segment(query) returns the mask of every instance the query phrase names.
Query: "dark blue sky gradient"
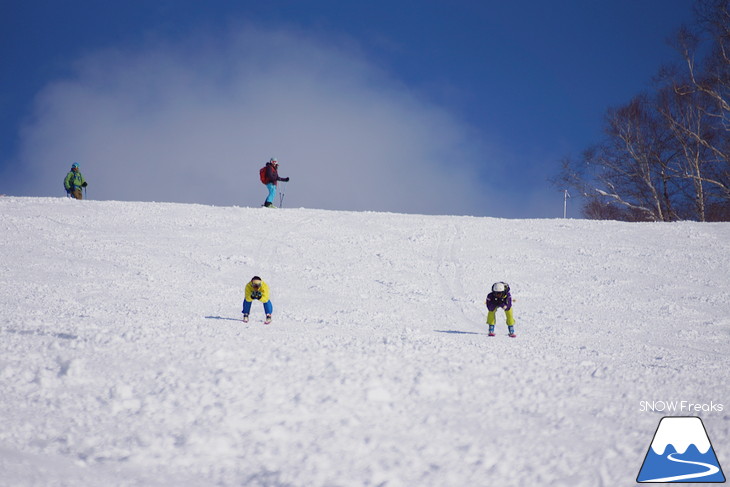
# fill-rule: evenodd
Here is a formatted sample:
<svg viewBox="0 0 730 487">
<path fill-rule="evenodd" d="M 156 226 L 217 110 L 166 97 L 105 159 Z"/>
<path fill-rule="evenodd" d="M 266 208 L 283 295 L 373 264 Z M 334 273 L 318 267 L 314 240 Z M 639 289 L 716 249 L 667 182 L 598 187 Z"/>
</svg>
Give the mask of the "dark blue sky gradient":
<svg viewBox="0 0 730 487">
<path fill-rule="evenodd" d="M 651 79 L 661 65 L 677 59 L 666 41 L 682 23 L 692 22 L 692 1 L 684 0 L 455 1 L 235 1 L 231 0 L 75 1 L 0 0 L 0 169 L 12 163 L 19 148 L 19 131 L 30 114 L 34 96 L 48 84 L 71 75 L 76 60 L 104 48 L 117 47 L 132 50 L 158 40 L 175 43 L 204 32 L 214 32 L 243 21 L 264 30 L 285 28 L 340 45 L 357 52 L 401 84 L 406 91 L 444 108 L 473 129 L 473 136 L 500 148 L 500 161 L 478 161 L 481 179 L 499 178 L 516 196 L 509 201 L 510 209 L 492 209 L 482 212 L 491 216 L 542 217 L 562 216 L 562 196 L 545 180 L 556 173 L 561 157 L 575 155 L 600 139 L 604 113 L 608 107 L 618 105 L 651 86 Z M 0 181 L 0 193 L 14 194 L 12 181 Z M 544 204 L 555 199 L 554 207 Z"/>
</svg>

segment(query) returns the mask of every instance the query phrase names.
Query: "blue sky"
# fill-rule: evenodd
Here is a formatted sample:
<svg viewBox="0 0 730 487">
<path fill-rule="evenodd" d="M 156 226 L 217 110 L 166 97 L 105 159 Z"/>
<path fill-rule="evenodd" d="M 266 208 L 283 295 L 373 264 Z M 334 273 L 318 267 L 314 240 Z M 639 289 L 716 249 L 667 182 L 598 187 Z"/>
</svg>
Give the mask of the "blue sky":
<svg viewBox="0 0 730 487">
<path fill-rule="evenodd" d="M 0 193 L 11 195 L 63 196 L 60 183 L 72 162 L 78 161 L 89 182 L 88 197 L 96 199 L 149 200 L 247 206 L 260 205 L 266 193 L 256 178 L 259 166 L 272 155 L 280 159 L 282 176 L 291 176 L 284 205 L 340 209 L 414 212 L 522 218 L 562 217 L 562 194 L 546 180 L 558 171 L 560 158 L 577 154 L 600 139 L 604 112 L 651 87 L 651 79 L 661 65 L 677 59 L 666 41 L 681 24 L 693 21 L 690 0 L 465 1 L 207 1 L 0 1 Z M 579 216 L 577 202 L 569 202 L 569 216 Z"/>
</svg>

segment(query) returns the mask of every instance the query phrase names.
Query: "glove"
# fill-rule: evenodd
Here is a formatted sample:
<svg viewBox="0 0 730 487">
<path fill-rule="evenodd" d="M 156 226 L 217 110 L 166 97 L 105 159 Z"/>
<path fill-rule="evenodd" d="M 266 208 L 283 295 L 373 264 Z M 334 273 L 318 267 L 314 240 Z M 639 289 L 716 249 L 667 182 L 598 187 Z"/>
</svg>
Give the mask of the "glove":
<svg viewBox="0 0 730 487">
<path fill-rule="evenodd" d="M 257 300 L 261 298 L 262 297 L 262 293 L 258 291 L 255 291 L 251 293 L 251 298 Z"/>
<path fill-rule="evenodd" d="M 288 177 L 284 178 L 282 178 L 281 181 L 286 182 L 287 182 L 291 179 Z"/>
<path fill-rule="evenodd" d="M 89 183 L 85 182 L 80 186 L 85 187 L 89 186 L 88 185 L 88 184 Z"/>
<path fill-rule="evenodd" d="M 501 308 L 505 310 L 507 309 L 507 305 L 505 304 L 506 305 L 502 305 Z"/>
</svg>

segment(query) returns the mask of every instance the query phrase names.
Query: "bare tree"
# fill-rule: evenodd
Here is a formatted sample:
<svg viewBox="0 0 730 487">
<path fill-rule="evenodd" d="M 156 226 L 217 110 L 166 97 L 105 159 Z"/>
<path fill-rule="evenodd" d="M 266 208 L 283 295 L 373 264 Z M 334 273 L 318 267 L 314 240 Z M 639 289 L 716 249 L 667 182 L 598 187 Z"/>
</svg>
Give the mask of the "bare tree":
<svg viewBox="0 0 730 487">
<path fill-rule="evenodd" d="M 707 204 L 714 206 L 713 218 L 722 213 L 717 211 L 718 206 L 730 205 L 730 0 L 699 0 L 694 7 L 698 22 L 694 31 L 684 27 L 678 32 L 675 44 L 686 68 L 683 72 L 674 71 L 670 76 L 664 76 L 664 87 L 658 95 L 658 108 L 684 155 L 678 169 L 679 175 L 691 180 L 697 219 L 704 221 L 708 219 Z M 697 59 L 704 44 L 706 53 L 698 63 Z"/>
<path fill-rule="evenodd" d="M 698 21 L 699 34 L 692 34 L 686 29 L 680 32 L 679 36 L 683 57 L 688 69 L 689 77 L 694 88 L 712 101 L 713 108 L 708 114 L 718 120 L 726 132 L 730 132 L 730 0 L 698 0 L 695 6 L 695 10 Z M 704 58 L 704 62 L 698 71 L 695 61 L 696 54 L 703 34 L 709 37 L 709 55 Z M 727 159 L 727 153 L 722 151 L 723 156 Z"/>
<path fill-rule="evenodd" d="M 670 145 L 671 139 L 655 114 L 650 101 L 646 94 L 637 97 L 625 106 L 609 110 L 606 117 L 605 141 L 584 152 L 580 161 L 564 159 L 561 175 L 556 182 L 576 190 L 588 200 L 584 210 L 586 217 L 611 218 L 650 221 L 668 221 L 677 219 L 672 198 L 673 194 L 670 165 L 677 151 Z"/>
<path fill-rule="evenodd" d="M 579 160 L 564 159 L 560 176 L 553 182 L 561 188 L 571 188 L 585 197 L 584 215 L 589 218 L 606 219 L 665 221 L 692 219 L 703 221 L 727 220 L 730 216 L 730 0 L 697 0 L 695 30 L 685 28 L 679 31 L 674 41 L 683 63 L 661 70 L 656 93 L 639 95 L 625 105 L 607 111 L 604 141 L 586 151 Z"/>
<path fill-rule="evenodd" d="M 657 97 L 657 109 L 674 141 L 678 154 L 671 168 L 671 176 L 677 180 L 686 180 L 688 185 L 677 184 L 678 189 L 687 189 L 687 198 L 692 201 L 693 214 L 685 217 L 707 222 L 706 205 L 713 191 L 707 189 L 707 185 L 715 185 L 724 191 L 728 190 L 722 182 L 713 178 L 714 170 L 714 152 L 708 147 L 716 138 L 716 132 L 702 104 L 702 97 L 694 93 L 685 92 L 675 86 L 660 91 Z"/>
<path fill-rule="evenodd" d="M 629 221 L 631 217 L 626 210 L 610 202 L 606 202 L 595 198 L 593 198 L 583 207 L 583 213 L 587 218 L 597 220 L 610 220 Z"/>
</svg>

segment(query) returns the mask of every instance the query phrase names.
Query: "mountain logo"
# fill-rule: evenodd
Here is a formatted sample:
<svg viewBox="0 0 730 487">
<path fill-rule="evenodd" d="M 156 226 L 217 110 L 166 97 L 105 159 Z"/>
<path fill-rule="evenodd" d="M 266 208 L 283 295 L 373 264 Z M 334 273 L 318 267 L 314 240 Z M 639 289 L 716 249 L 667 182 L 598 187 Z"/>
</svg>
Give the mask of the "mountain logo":
<svg viewBox="0 0 730 487">
<path fill-rule="evenodd" d="M 637 483 L 663 483 L 674 482 L 683 483 L 687 482 L 698 483 L 724 483 L 726 480 L 702 421 L 699 417 L 664 417 L 660 421 L 637 478 Z"/>
</svg>

